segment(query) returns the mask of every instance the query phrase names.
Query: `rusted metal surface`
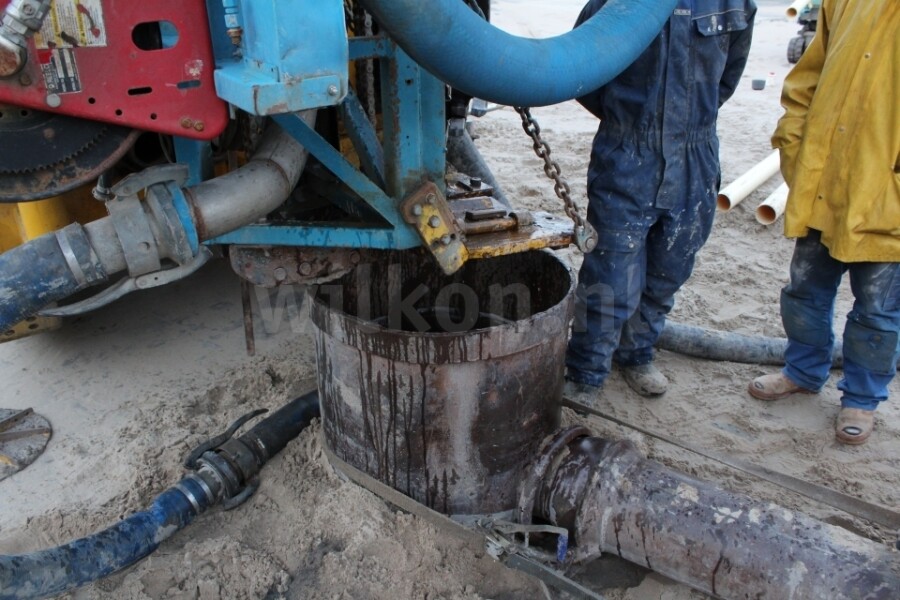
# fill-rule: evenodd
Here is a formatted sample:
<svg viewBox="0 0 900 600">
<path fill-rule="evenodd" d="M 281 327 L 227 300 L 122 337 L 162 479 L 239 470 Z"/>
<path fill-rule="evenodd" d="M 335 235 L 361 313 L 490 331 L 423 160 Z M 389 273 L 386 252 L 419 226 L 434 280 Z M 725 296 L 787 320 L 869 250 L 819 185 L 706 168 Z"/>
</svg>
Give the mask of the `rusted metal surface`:
<svg viewBox="0 0 900 600">
<path fill-rule="evenodd" d="M 47 419 L 40 415 L 35 414 L 31 408 L 23 410 L 7 409 L 0 409 L 0 481 L 12 475 L 30 465 L 44 450 L 52 434 L 52 429 Z"/>
<path fill-rule="evenodd" d="M 886 547 L 781 507 L 722 490 L 644 458 L 630 442 L 584 437 L 573 441 L 552 460 L 554 468 L 537 492 L 534 515 L 574 532 L 577 560 L 589 560 L 607 551 L 722 599 L 755 598 L 893 600 L 900 589 L 900 559 Z"/>
<path fill-rule="evenodd" d="M 323 283 L 345 275 L 364 259 L 373 255 L 371 251 L 348 249 L 331 249 L 280 247 L 229 246 L 229 256 L 233 270 L 244 280 L 254 285 L 267 288 L 273 288 L 284 285 Z"/>
<path fill-rule="evenodd" d="M 443 276 L 424 250 L 390 254 L 391 259 L 363 265 L 341 280 L 317 287 L 310 307 L 316 329 L 317 362 L 325 438 L 332 451 L 344 461 L 431 508 L 447 514 L 487 514 L 513 510 L 517 504 L 517 491 L 526 464 L 559 423 L 564 351 L 573 287 L 571 272 L 550 254 L 538 252 L 468 263 L 452 277 Z"/>
<path fill-rule="evenodd" d="M 98 123 L 92 123 L 70 117 L 12 107 L 2 107 L 3 116 L 11 112 L 26 116 L 13 120 L 4 116 L 0 131 L 4 138 L 4 146 L 20 148 L 19 154 L 11 153 L 0 164 L 0 202 L 21 202 L 41 199 L 62 194 L 94 180 L 112 168 L 127 153 L 140 135 L 139 131 Z M 22 155 L 34 158 L 24 163 L 20 160 Z M 74 146 L 70 138 L 78 137 Z"/>
<path fill-rule="evenodd" d="M 574 242 L 573 226 L 571 221 L 546 213 L 537 212 L 532 215 L 534 220 L 532 225 L 524 226 L 520 220 L 518 229 L 507 231 L 467 236 L 466 245 L 470 260 L 507 255 L 546 248 L 565 248 Z"/>
</svg>

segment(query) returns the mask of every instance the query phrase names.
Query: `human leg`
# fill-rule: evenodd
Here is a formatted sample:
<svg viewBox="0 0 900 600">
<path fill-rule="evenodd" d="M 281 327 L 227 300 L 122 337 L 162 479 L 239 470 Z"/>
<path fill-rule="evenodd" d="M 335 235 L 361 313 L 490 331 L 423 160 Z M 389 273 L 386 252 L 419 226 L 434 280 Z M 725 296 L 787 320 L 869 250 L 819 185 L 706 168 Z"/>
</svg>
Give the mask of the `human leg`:
<svg viewBox="0 0 900 600">
<path fill-rule="evenodd" d="M 874 411 L 880 403 L 888 398 L 888 385 L 896 374 L 900 335 L 900 263 L 851 263 L 849 266 L 851 285 L 855 300 L 853 308 L 849 313 L 844 332 L 844 375 L 837 387 L 843 391 L 842 407 Z"/>
<path fill-rule="evenodd" d="M 609 373 L 613 354 L 619 342 L 623 326 L 638 304 L 642 287 L 645 256 L 640 232 L 632 232 L 600 229 L 598 246 L 586 256 L 579 272 L 579 281 L 576 289 L 575 314 L 566 360 L 568 379 L 574 382 L 598 387 L 602 385 Z"/>
<path fill-rule="evenodd" d="M 781 312 L 783 324 L 788 340 L 785 356 L 786 365 L 781 372 L 759 376 L 748 385 L 748 392 L 755 398 L 769 401 L 782 399 L 796 393 L 815 393 L 819 391 L 829 376 L 834 338 L 832 327 L 835 296 L 845 268 L 844 264 L 831 258 L 826 247 L 821 244 L 819 231 L 812 230 L 806 237 L 797 240 L 790 268 L 790 282 L 781 292 Z"/>
<path fill-rule="evenodd" d="M 788 339 L 783 375 L 800 388 L 816 392 L 825 384 L 829 375 L 834 338 L 832 326 L 836 293 L 847 265 L 830 257 L 827 247 L 821 244 L 819 231 L 811 230 L 807 236 L 797 240 L 790 268 L 790 282 L 781 292 L 781 312 L 783 325 Z"/>
<path fill-rule="evenodd" d="M 571 339 L 567 351 L 567 379 L 576 383 L 601 386 L 609 374 L 613 353 L 618 345 L 624 324 L 634 312 L 644 286 L 644 274 L 646 262 L 645 241 L 649 224 L 645 215 L 653 203 L 662 167 L 655 155 L 646 147 L 627 144 L 621 140 L 609 139 L 598 133 L 592 154 L 588 184 L 588 220 L 598 232 L 598 246 L 585 257 L 579 274 Z"/>
</svg>

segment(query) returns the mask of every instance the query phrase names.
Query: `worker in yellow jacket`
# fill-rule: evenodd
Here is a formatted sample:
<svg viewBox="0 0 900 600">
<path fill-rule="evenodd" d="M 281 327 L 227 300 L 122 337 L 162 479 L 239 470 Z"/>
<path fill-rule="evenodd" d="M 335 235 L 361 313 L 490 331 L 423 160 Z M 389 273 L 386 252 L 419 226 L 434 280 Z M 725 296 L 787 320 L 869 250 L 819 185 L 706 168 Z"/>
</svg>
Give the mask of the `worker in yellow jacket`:
<svg viewBox="0 0 900 600">
<path fill-rule="evenodd" d="M 837 440 L 851 445 L 866 442 L 874 427 L 874 409 L 888 397 L 888 385 L 896 373 L 900 334 L 900 0 L 823 0 L 815 38 L 785 81 L 781 102 L 785 110 L 773 138 L 773 145 L 780 150 L 782 174 L 790 188 L 785 221 L 786 236 L 797 239 L 791 265 L 790 282 L 781 295 L 781 313 L 788 341 L 784 371 L 755 379 L 749 386 L 750 395 L 765 400 L 776 400 L 794 393 L 818 393 L 828 378 L 834 337 L 832 326 L 836 291 L 844 273 L 849 272 L 855 302 L 844 331 L 844 376 L 837 386 L 843 393 L 836 429 Z"/>
</svg>

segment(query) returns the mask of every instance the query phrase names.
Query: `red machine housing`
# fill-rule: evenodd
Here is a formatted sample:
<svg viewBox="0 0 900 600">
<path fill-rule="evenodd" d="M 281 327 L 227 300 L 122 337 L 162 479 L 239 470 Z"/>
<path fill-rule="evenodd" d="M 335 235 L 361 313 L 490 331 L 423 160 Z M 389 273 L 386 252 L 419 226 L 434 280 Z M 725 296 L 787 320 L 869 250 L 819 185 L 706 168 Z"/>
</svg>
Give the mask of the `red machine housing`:
<svg viewBox="0 0 900 600">
<path fill-rule="evenodd" d="M 145 130 L 204 140 L 212 139 L 223 131 L 229 119 L 227 104 L 217 97 L 213 77 L 215 64 L 205 3 L 198 0 L 54 0 L 41 32 L 29 41 L 28 63 L 17 76 L 0 80 L 0 103 L 53 112 Z M 165 22 L 169 30 L 177 30 L 177 41 L 168 48 L 148 48 L 139 38 L 140 33 L 160 24 Z M 1 11 L 10 0 L 0 0 Z"/>
</svg>

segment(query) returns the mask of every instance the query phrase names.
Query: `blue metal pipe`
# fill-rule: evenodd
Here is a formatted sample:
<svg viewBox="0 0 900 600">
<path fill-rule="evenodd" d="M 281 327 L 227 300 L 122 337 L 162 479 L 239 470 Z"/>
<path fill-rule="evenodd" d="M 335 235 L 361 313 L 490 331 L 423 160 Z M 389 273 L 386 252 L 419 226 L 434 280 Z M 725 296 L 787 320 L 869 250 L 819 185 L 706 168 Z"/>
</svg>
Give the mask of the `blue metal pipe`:
<svg viewBox="0 0 900 600">
<path fill-rule="evenodd" d="M 513 36 L 489 25 L 461 0 L 360 0 L 404 51 L 441 80 L 466 93 L 495 103 L 514 106 L 545 106 L 577 98 L 604 85 L 631 64 L 652 42 L 674 10 L 677 0 L 610 0 L 596 15 L 574 30 L 558 37 L 539 40 Z"/>
<path fill-rule="evenodd" d="M 56 232 L 36 238 L 0 255 L 0 328 L 0 332 L 4 331 L 53 302 L 61 300 L 80 290 L 107 280 L 107 274 L 92 248 L 87 235 L 80 224 L 72 224 Z"/>
</svg>

